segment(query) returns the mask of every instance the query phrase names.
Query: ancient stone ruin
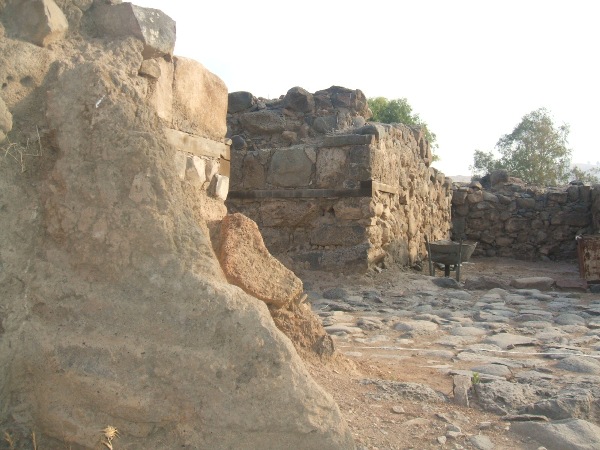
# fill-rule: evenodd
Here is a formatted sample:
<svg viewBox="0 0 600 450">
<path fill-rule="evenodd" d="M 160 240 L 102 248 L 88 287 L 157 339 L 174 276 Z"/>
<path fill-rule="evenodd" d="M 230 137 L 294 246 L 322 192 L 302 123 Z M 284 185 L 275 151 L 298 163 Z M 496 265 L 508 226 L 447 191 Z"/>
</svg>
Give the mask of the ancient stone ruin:
<svg viewBox="0 0 600 450">
<path fill-rule="evenodd" d="M 335 87 L 313 93 L 297 87 L 291 89 L 278 100 L 257 99 L 248 92 L 229 93 L 228 119 L 229 133 L 232 140 L 231 165 L 231 189 L 227 203 L 230 210 L 241 212 L 257 222 L 270 251 L 293 266 L 317 269 L 361 271 L 378 264 L 411 264 L 425 258 L 425 236 L 434 239 L 448 238 L 450 224 L 451 181 L 431 166 L 431 151 L 422 129 L 399 124 L 389 125 L 365 122 L 371 115 L 362 91 Z"/>
<path fill-rule="evenodd" d="M 485 190 L 478 181 L 467 185 L 455 185 L 452 200 L 452 235 L 455 240 L 467 239 L 479 242 L 475 255 L 500 256 L 531 260 L 546 259 L 558 260 L 572 259 L 577 256 L 576 236 L 596 233 L 600 232 L 600 186 L 591 186 L 578 182 L 574 182 L 566 187 L 545 188 L 526 186 L 521 180 L 509 177 L 507 171 L 497 171 L 485 180 L 490 183 Z"/>
<path fill-rule="evenodd" d="M 303 304 L 302 283 L 262 252 L 252 269 L 286 281 L 287 290 L 277 291 L 256 276 L 252 285 L 230 276 L 237 256 L 227 252 L 229 236 L 223 226 L 228 180 L 229 142 L 226 135 L 227 90 L 223 82 L 197 62 L 173 56 L 175 23 L 161 12 L 109 0 L 0 0 L 0 235 L 0 424 L 20 436 L 36 435 L 39 448 L 107 448 L 110 441 L 107 425 L 119 429 L 119 448 L 299 448 L 353 449 L 353 440 L 335 402 L 310 377 L 293 346 L 326 355 L 331 353 L 331 342 L 324 338 L 321 324 Z M 298 336 L 295 320 L 315 339 L 292 343 L 276 326 L 293 338 Z M 231 219 L 227 225 L 243 227 L 251 235 L 253 226 Z"/>
</svg>

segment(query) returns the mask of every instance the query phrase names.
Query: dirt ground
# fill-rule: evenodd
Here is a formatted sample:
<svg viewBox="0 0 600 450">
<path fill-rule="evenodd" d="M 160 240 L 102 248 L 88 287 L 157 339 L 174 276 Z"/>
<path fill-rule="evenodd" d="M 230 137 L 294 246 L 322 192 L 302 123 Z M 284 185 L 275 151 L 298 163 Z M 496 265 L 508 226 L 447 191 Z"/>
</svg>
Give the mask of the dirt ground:
<svg viewBox="0 0 600 450">
<path fill-rule="evenodd" d="M 336 339 L 337 357 L 328 365 L 315 361 L 307 363 L 312 375 L 336 400 L 354 435 L 360 449 L 460 449 L 485 448 L 475 446 L 468 438 L 483 433 L 495 443 L 494 449 L 539 449 L 539 445 L 510 432 L 510 423 L 502 421 L 498 415 L 483 411 L 473 404 L 465 408 L 452 402 L 453 381 L 451 376 L 440 371 L 449 360 L 435 357 L 435 348 L 430 345 L 421 352 L 418 338 L 409 345 L 415 350 L 395 350 L 367 349 L 368 345 L 351 339 Z M 474 276 L 486 275 L 507 282 L 515 278 L 543 276 L 579 282 L 577 262 L 531 262 L 500 258 L 476 258 L 463 266 L 461 280 Z M 351 292 L 359 292 L 364 289 L 387 287 L 400 291 L 423 277 L 426 273 L 397 269 L 359 275 L 336 275 L 309 271 L 298 274 L 315 292 L 332 287 L 342 287 Z M 449 397 L 449 402 L 435 402 L 427 400 L 406 400 L 390 395 L 373 384 L 366 384 L 364 379 L 374 379 L 425 384 Z M 454 424 L 460 424 L 460 434 L 454 438 L 447 438 L 448 418 Z M 459 363 L 453 362 L 452 368 L 461 368 Z"/>
</svg>

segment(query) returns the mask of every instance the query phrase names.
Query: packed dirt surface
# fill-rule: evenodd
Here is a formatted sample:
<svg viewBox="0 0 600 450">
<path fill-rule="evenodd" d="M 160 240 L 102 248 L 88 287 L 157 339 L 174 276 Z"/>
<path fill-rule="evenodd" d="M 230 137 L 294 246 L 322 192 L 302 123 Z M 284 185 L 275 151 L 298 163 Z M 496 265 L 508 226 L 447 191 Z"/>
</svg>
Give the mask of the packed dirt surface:
<svg viewBox="0 0 600 450">
<path fill-rule="evenodd" d="M 572 376 L 575 384 L 597 383 L 598 376 L 575 374 L 553 367 L 556 361 L 535 353 L 547 352 L 549 344 L 531 330 L 562 332 L 569 339 L 593 346 L 577 353 L 596 354 L 598 338 L 593 317 L 586 322 L 589 328 L 554 323 L 542 324 L 523 315 L 543 312 L 519 311 L 506 320 L 484 320 L 476 314 L 485 296 L 501 290 L 464 290 L 464 281 L 453 289 L 438 286 L 423 272 L 397 269 L 370 272 L 364 275 L 345 275 L 306 271 L 300 273 L 313 307 L 334 339 L 338 355 L 330 365 L 314 361 L 308 363 L 313 377 L 334 397 L 350 426 L 359 449 L 414 449 L 437 448 L 460 449 L 538 449 L 544 446 L 524 433 L 518 434 L 511 431 L 515 425 L 526 426 L 525 403 L 540 404 L 536 395 L 502 399 L 489 402 L 490 396 L 482 388 L 480 400 L 476 394 L 477 388 L 502 383 L 519 381 L 510 385 L 543 388 L 530 373 L 534 372 L 548 380 L 564 373 L 565 380 Z M 569 297 L 578 303 L 577 312 L 595 302 L 600 296 L 588 292 L 530 291 L 513 289 L 507 286 L 512 279 L 540 276 L 580 283 L 576 262 L 530 262 L 499 258 L 479 258 L 463 265 L 461 280 L 471 280 L 485 276 L 505 284 L 512 296 L 534 294 L 551 300 L 544 302 L 544 309 L 552 311 L 553 317 L 545 316 L 549 322 L 568 315 L 554 304 Z M 453 374 L 469 374 L 469 406 L 457 404 L 453 390 Z M 481 343 L 485 338 L 514 336 L 540 338 L 533 343 L 521 342 L 501 348 Z M 467 358 L 462 355 L 476 355 L 462 351 L 476 344 L 494 350 L 479 357 Z M 575 386 L 566 381 L 559 386 L 545 386 L 545 397 Z M 507 370 L 509 376 L 486 378 L 484 367 Z M 598 415 L 571 414 L 597 424 Z M 546 448 L 599 448 L 591 441 L 581 447 L 554 447 L 545 443 Z M 436 282 L 452 285 L 451 281 L 442 278 L 438 269 Z M 450 306 L 458 299 L 467 302 L 463 308 Z M 423 329 L 403 327 L 401 324 L 424 324 Z M 507 311 L 515 300 L 507 297 L 504 302 Z M 482 366 L 481 374 L 471 370 L 475 366 Z M 527 412 L 540 415 L 538 410 L 530 408 Z M 455 328 L 472 333 L 453 333 Z M 557 338 L 565 349 L 566 340 Z M 526 375 L 532 377 L 528 383 L 524 383 Z M 408 300 L 422 297 L 422 302 Z"/>
</svg>

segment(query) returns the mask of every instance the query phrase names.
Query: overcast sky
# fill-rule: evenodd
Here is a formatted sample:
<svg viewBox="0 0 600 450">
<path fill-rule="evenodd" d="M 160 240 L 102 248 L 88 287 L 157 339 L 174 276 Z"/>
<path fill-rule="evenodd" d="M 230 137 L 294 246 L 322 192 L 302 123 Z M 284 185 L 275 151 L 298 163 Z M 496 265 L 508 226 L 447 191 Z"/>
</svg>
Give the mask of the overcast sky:
<svg viewBox="0 0 600 450">
<path fill-rule="evenodd" d="M 569 141 L 575 163 L 600 161 L 600 147 L 597 134 L 600 122 L 600 48 L 600 0 L 525 0 L 481 1 L 453 0 L 370 1 L 308 0 L 293 2 L 278 0 L 229 1 L 135 0 L 137 5 L 161 9 L 177 22 L 176 55 L 194 58 L 225 81 L 230 91 L 249 91 L 258 97 L 277 98 L 293 86 L 300 86 L 312 92 L 335 85 L 362 90 L 367 97 L 406 98 L 438 138 L 440 162 L 433 164 L 448 175 L 468 175 L 475 149 L 492 150 L 500 137 L 512 131 L 524 115 L 540 107 L 549 108 L 558 124 L 567 123 L 572 127 Z"/>
</svg>

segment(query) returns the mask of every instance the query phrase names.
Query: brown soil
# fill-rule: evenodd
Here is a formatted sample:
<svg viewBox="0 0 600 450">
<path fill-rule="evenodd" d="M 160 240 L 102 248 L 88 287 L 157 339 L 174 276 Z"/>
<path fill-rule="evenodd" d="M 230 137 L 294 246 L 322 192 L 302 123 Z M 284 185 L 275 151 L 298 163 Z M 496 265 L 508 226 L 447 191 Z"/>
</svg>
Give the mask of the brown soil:
<svg viewBox="0 0 600 450">
<path fill-rule="evenodd" d="M 370 345 L 343 338 L 336 340 L 337 356 L 329 363 L 312 360 L 307 364 L 312 375 L 336 400 L 354 435 L 359 448 L 374 449 L 421 449 L 438 448 L 447 449 L 474 448 L 468 440 L 471 435 L 484 434 L 494 442 L 496 449 L 538 449 L 538 445 L 510 432 L 510 423 L 502 421 L 498 415 L 483 411 L 473 404 L 469 407 L 463 407 L 452 403 L 452 377 L 437 369 L 450 362 L 446 359 L 438 358 L 425 351 L 414 350 L 410 351 L 373 349 L 364 348 Z M 507 282 L 514 278 L 541 276 L 578 281 L 577 262 L 530 262 L 499 258 L 481 258 L 464 265 L 462 278 L 485 275 Z M 361 275 L 346 276 L 312 272 L 300 273 L 301 278 L 317 291 L 336 286 L 352 291 L 375 287 L 401 290 L 422 277 L 423 273 L 395 269 Z M 447 395 L 450 399 L 448 403 L 404 400 L 387 396 L 375 385 L 360 383 L 366 379 L 375 379 L 421 383 Z M 438 437 L 445 436 L 447 431 L 446 424 L 437 414 L 457 414 L 462 420 L 454 422 L 461 425 L 462 436 L 440 443 Z M 414 340 L 410 347 L 437 350 L 441 350 L 424 337 Z M 397 336 L 397 332 L 379 330 L 365 334 L 390 334 L 390 343 L 381 345 L 400 346 L 392 340 Z M 341 355 L 356 351 L 356 357 Z M 453 361 L 452 368 L 464 368 Z M 353 315 L 370 315 L 364 312 Z"/>
</svg>

